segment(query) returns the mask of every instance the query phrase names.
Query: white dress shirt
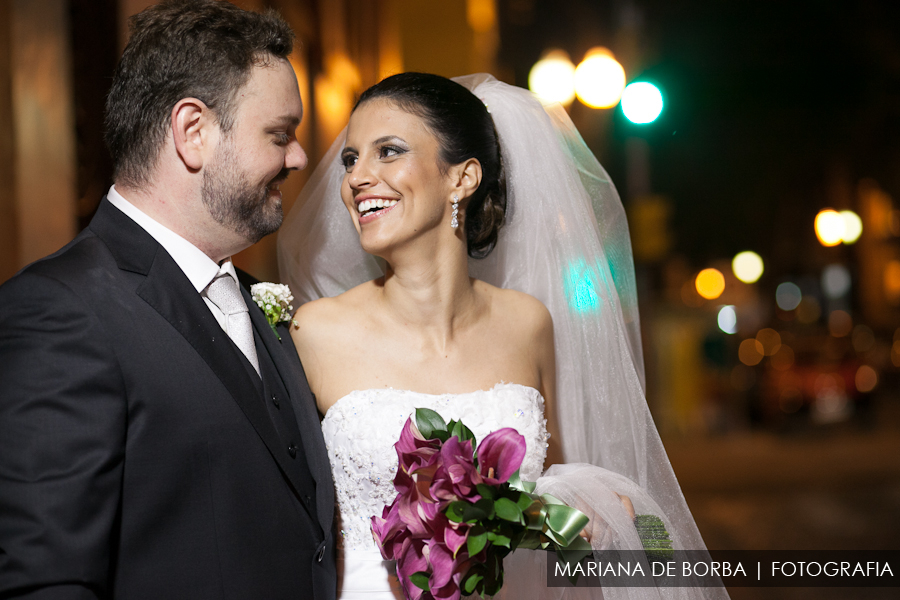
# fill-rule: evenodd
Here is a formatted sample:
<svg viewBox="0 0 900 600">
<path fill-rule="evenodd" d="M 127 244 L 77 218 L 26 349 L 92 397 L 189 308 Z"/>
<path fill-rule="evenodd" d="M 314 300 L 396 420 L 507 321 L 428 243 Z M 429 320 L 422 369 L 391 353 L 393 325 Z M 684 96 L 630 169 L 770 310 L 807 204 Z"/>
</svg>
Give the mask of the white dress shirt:
<svg viewBox="0 0 900 600">
<path fill-rule="evenodd" d="M 234 267 L 230 257 L 223 260 L 221 265 L 217 264 L 196 246 L 152 218 L 129 202 L 112 185 L 106 198 L 118 209 L 134 221 L 162 246 L 188 278 L 222 328 L 227 332 L 227 318 L 221 310 L 206 297 L 206 288 L 221 272 L 230 275 L 240 287 Z"/>
</svg>

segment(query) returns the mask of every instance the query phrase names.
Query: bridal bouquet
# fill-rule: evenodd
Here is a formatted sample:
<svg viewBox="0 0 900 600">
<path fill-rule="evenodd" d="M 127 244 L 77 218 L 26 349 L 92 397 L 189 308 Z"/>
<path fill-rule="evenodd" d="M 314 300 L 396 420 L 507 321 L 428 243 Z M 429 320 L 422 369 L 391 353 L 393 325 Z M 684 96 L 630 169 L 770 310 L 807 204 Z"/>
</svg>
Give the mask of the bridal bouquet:
<svg viewBox="0 0 900 600">
<path fill-rule="evenodd" d="M 549 495 L 533 495 L 534 484 L 521 481 L 517 473 L 527 450 L 524 438 L 513 428 L 500 429 L 486 436 L 475 450 L 473 433 L 459 421 L 446 422 L 434 411 L 419 408 L 416 412 L 417 426 L 408 418 L 396 445 L 399 463 L 394 485 L 398 494 L 380 517 L 372 517 L 372 530 L 384 558 L 396 561 L 398 575 L 407 597 L 413 600 L 433 600 L 458 599 L 463 594 L 495 595 L 503 584 L 502 559 L 516 548 L 542 548 L 555 550 L 562 560 L 576 562 L 591 552 L 590 545 L 578 535 L 588 522 L 588 517 Z"/>
</svg>

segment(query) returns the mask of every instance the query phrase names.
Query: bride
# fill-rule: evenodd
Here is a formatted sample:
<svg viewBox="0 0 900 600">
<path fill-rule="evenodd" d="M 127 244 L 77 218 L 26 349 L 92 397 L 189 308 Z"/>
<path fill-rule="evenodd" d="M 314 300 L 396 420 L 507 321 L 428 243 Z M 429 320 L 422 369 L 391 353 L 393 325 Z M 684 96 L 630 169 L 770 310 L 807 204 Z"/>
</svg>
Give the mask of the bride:
<svg viewBox="0 0 900 600">
<path fill-rule="evenodd" d="M 340 510 L 342 580 L 339 598 L 402 599 L 400 585 L 372 539 L 369 520 L 393 500 L 397 459 L 393 447 L 407 418 L 417 408 L 431 408 L 447 419 L 462 419 L 479 440 L 495 429 L 513 427 L 526 438 L 527 452 L 520 471 L 524 480 L 538 480 L 538 493 L 550 493 L 592 517 L 587 533 L 595 549 L 641 549 L 632 520 L 635 511 L 662 517 L 676 549 L 704 549 L 651 419 L 645 399 L 630 243 L 621 202 L 604 172 L 559 106 L 544 107 L 529 93 L 482 75 L 454 81 L 432 75 L 408 73 L 390 77 L 363 93 L 345 131 L 313 175 L 279 237 L 280 273 L 301 303 L 291 332 L 321 413 Z M 574 597 L 571 590 L 545 587 L 544 552 L 518 551 L 506 560 L 504 592 L 508 598 Z M 609 588 L 577 591 L 607 598 L 727 597 L 723 590 Z"/>
</svg>

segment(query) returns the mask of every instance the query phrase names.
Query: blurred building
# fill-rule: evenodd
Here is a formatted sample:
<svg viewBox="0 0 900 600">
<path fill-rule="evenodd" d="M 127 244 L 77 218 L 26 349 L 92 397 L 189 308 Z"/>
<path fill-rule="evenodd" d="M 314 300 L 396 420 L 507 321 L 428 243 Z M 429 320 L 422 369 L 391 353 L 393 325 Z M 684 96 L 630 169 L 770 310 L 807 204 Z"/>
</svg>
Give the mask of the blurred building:
<svg viewBox="0 0 900 600">
<path fill-rule="evenodd" d="M 102 140 L 103 105 L 113 69 L 127 38 L 127 18 L 153 3 L 147 0 L 10 0 L 0 3 L 0 130 L 7 132 L 0 140 L 0 283 L 23 266 L 60 248 L 87 224 L 111 181 L 112 164 Z M 436 4 L 409 0 L 238 0 L 234 3 L 254 11 L 274 7 L 291 25 L 299 38 L 291 61 L 297 74 L 306 114 L 297 135 L 310 157 L 311 170 L 343 128 L 359 92 L 387 75 L 405 70 L 425 70 L 451 76 L 493 69 L 498 40 L 495 0 L 447 0 Z M 275 235 L 237 256 L 239 265 L 263 279 L 278 280 L 274 255 Z M 289 210 L 307 175 L 295 173 L 284 187 L 285 210 Z"/>
</svg>

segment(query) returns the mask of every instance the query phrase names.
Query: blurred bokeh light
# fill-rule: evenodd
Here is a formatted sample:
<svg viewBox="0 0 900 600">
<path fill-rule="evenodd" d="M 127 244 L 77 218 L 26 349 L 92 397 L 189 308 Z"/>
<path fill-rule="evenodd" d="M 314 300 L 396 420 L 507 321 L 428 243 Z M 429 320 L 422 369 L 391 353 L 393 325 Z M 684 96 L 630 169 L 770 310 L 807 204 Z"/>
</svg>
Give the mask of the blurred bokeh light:
<svg viewBox="0 0 900 600">
<path fill-rule="evenodd" d="M 797 307 L 797 318 L 801 323 L 808 324 L 816 322 L 821 317 L 821 307 L 817 299 L 812 296 L 804 296 Z"/>
<path fill-rule="evenodd" d="M 776 289 L 776 302 L 779 308 L 785 311 L 791 311 L 798 307 L 803 296 L 799 286 L 791 282 L 785 282 L 778 285 Z"/>
<path fill-rule="evenodd" d="M 466 5 L 466 11 L 467 21 L 470 27 L 477 33 L 485 33 L 490 31 L 496 25 L 497 19 L 496 6 L 494 0 L 467 0 Z"/>
<path fill-rule="evenodd" d="M 627 81 L 624 69 L 607 48 L 597 47 L 590 50 L 583 61 L 577 67 L 574 74 L 574 80 L 576 95 L 580 101 L 591 108 L 602 109 L 613 108 L 620 100 Z"/>
<path fill-rule="evenodd" d="M 740 361 L 747 366 L 754 366 L 760 363 L 764 356 L 764 349 L 762 344 L 754 338 L 749 338 L 742 341 L 739 347 L 738 356 Z"/>
<path fill-rule="evenodd" d="M 737 318 L 735 308 L 733 305 L 727 305 L 720 308 L 717 317 L 717 322 L 720 329 L 727 334 L 735 334 L 737 331 Z"/>
<path fill-rule="evenodd" d="M 566 52 L 559 50 L 551 50 L 530 69 L 528 80 L 529 89 L 546 100 L 559 102 L 564 105 L 569 105 L 575 99 L 575 67 Z"/>
<path fill-rule="evenodd" d="M 718 269 L 712 268 L 708 268 L 701 271 L 695 278 L 695 287 L 700 296 L 708 300 L 715 299 L 722 295 L 725 289 L 725 281 L 724 276 Z"/>
<path fill-rule="evenodd" d="M 891 304 L 900 304 L 900 260 L 891 260 L 886 266 L 884 273 L 884 287 L 885 295 Z"/>
<path fill-rule="evenodd" d="M 860 218 L 856 213 L 850 210 L 844 210 L 839 213 L 844 222 L 844 232 L 842 236 L 842 241 L 846 244 L 852 244 L 856 242 L 862 234 L 863 228 L 862 220 Z"/>
<path fill-rule="evenodd" d="M 850 334 L 853 328 L 853 322 L 850 314 L 842 310 L 834 310 L 829 314 L 828 323 L 829 331 L 832 336 L 837 338 L 844 337 Z"/>
<path fill-rule="evenodd" d="M 829 247 L 838 245 L 842 242 L 845 229 L 845 225 L 843 217 L 836 211 L 832 209 L 824 209 L 817 214 L 814 224 L 816 234 L 819 241 L 823 246 Z"/>
<path fill-rule="evenodd" d="M 653 122 L 662 112 L 664 103 L 660 90 L 654 85 L 648 82 L 635 82 L 627 86 L 622 93 L 621 104 L 623 112 L 628 120 L 636 124 L 645 124 Z"/>
<path fill-rule="evenodd" d="M 777 370 L 782 371 L 786 371 L 793 366 L 795 358 L 795 354 L 792 348 L 784 344 L 782 344 L 776 353 L 771 358 L 771 365 Z"/>
<path fill-rule="evenodd" d="M 740 281 L 749 284 L 755 283 L 762 275 L 764 271 L 764 264 L 762 258 L 756 253 L 752 251 L 744 251 L 737 254 L 732 261 L 732 268 L 735 275 Z"/>
<path fill-rule="evenodd" d="M 839 264 L 833 264 L 826 267 L 823 271 L 821 281 L 822 290 L 828 298 L 835 299 L 843 297 L 850 291 L 851 283 L 851 278 L 850 273 L 846 266 Z"/>
<path fill-rule="evenodd" d="M 871 350 L 875 343 L 875 336 L 873 331 L 870 327 L 860 324 L 854 327 L 851 338 L 854 349 L 857 353 L 863 353 Z"/>
<path fill-rule="evenodd" d="M 777 331 L 771 328 L 764 328 L 757 333 L 756 339 L 762 346 L 764 356 L 772 356 L 778 352 L 782 345 L 781 336 Z"/>
<path fill-rule="evenodd" d="M 872 391 L 878 384 L 878 376 L 875 370 L 871 367 L 867 365 L 861 365 L 857 371 L 855 377 L 855 384 L 858 391 L 862 393 L 867 393 Z"/>
</svg>

